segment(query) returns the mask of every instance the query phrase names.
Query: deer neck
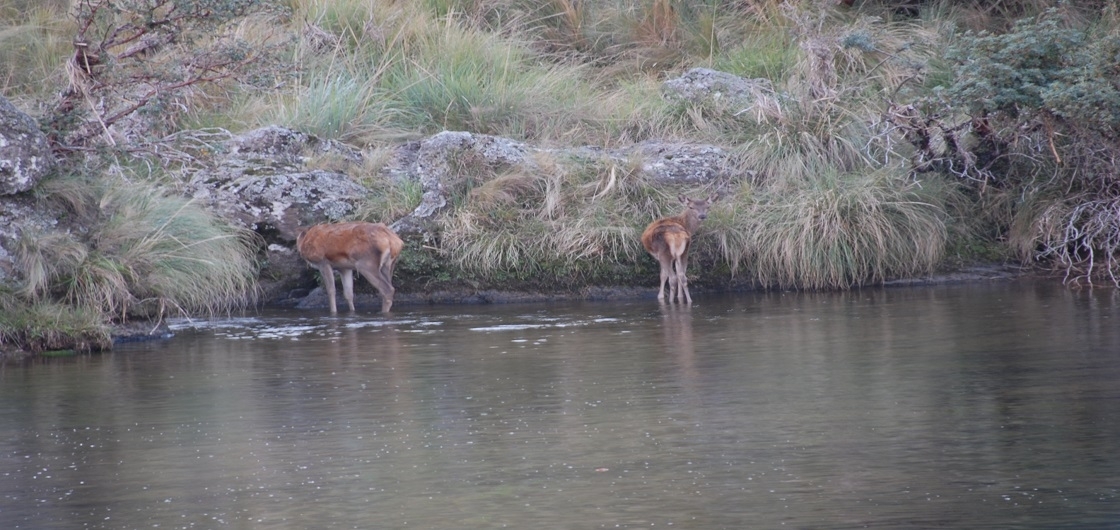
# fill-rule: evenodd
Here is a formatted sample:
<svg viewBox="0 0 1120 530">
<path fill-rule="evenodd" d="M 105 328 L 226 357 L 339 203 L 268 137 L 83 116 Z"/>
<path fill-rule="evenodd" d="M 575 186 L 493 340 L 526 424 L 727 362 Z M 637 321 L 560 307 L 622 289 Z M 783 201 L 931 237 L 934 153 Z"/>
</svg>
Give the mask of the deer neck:
<svg viewBox="0 0 1120 530">
<path fill-rule="evenodd" d="M 693 210 L 689 209 L 675 217 L 690 235 L 694 233 L 699 227 L 701 222 L 696 213 Z"/>
</svg>

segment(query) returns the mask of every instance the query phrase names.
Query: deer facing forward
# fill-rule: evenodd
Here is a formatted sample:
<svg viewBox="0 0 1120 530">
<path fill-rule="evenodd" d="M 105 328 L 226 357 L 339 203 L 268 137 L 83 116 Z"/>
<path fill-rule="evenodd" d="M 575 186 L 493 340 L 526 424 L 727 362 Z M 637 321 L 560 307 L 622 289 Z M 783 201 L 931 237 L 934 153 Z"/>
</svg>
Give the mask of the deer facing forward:
<svg viewBox="0 0 1120 530">
<path fill-rule="evenodd" d="M 713 194 L 705 199 L 691 199 L 682 194 L 678 198 L 687 207 L 682 213 L 676 216 L 659 219 L 647 226 L 641 237 L 642 246 L 660 263 L 660 276 L 658 302 L 665 302 L 665 285 L 668 283 L 670 293 L 668 302 L 693 303 L 687 285 L 687 259 L 692 235 L 706 217 L 711 204 L 718 198 L 718 194 Z"/>
<path fill-rule="evenodd" d="M 346 223 L 315 225 L 300 233 L 297 238 L 297 251 L 308 263 L 320 271 L 328 295 L 331 314 L 337 314 L 333 269 L 339 269 L 342 277 L 343 293 L 352 313 L 355 309 L 353 299 L 353 271 L 357 271 L 370 282 L 382 297 L 382 312 L 389 312 L 392 305 L 395 290 L 391 283 L 393 270 L 398 257 L 403 248 L 403 242 L 394 231 L 382 223 L 350 222 Z"/>
</svg>

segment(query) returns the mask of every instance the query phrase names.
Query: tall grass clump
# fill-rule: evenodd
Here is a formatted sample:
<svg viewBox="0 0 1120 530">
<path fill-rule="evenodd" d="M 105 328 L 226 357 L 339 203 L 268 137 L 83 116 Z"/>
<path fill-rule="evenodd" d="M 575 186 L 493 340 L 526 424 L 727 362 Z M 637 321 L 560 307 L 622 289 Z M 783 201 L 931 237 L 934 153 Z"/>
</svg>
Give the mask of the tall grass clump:
<svg viewBox="0 0 1120 530">
<path fill-rule="evenodd" d="M 486 32 L 462 21 L 458 7 L 442 17 L 421 2 L 388 4 L 346 0 L 331 2 L 304 0 L 294 3 L 293 24 L 298 24 L 299 42 L 292 52 L 298 75 L 293 85 L 264 98 L 265 104 L 243 104 L 244 121 L 279 122 L 298 129 L 365 145 L 416 138 L 446 130 L 461 130 L 527 140 L 549 142 L 584 129 L 601 130 L 603 120 L 592 87 L 585 79 L 586 66 L 549 62 L 516 35 Z"/>
<path fill-rule="evenodd" d="M 759 3 L 749 5 L 708 0 L 628 0 L 597 2 L 570 0 L 428 0 L 429 11 L 442 20 L 449 19 L 462 26 L 484 32 L 517 36 L 526 40 L 548 60 L 597 65 L 608 79 L 673 69 L 694 61 L 711 61 L 723 51 L 725 43 L 736 43 L 741 33 L 742 22 Z"/>
<path fill-rule="evenodd" d="M 417 8 L 356 1 L 294 0 L 291 4 L 293 11 L 291 32 L 299 36 L 289 54 L 294 65 L 289 83 L 284 89 L 267 93 L 254 103 L 251 97 L 242 106 L 244 120 L 267 124 L 281 124 L 325 138 L 361 142 L 374 126 L 395 120 L 388 117 L 393 111 L 377 98 L 375 88 L 387 64 L 405 59 L 397 51 L 386 48 L 394 45 L 406 47 L 415 32 L 433 22 L 423 17 L 416 19 L 409 14 Z"/>
<path fill-rule="evenodd" d="M 97 312 L 106 318 L 121 321 L 132 319 L 220 312 L 249 303 L 255 292 L 256 256 L 257 245 L 251 233 L 228 226 L 187 199 L 169 196 L 147 183 L 97 181 L 64 178 L 42 185 L 53 199 L 65 203 L 74 216 L 75 226 L 86 227 L 82 232 L 24 233 L 16 251 L 18 267 L 27 273 L 22 296 L 33 301 L 56 301 Z"/>
<path fill-rule="evenodd" d="M 941 259 L 949 236 L 946 213 L 942 206 L 947 199 L 936 186 L 923 186 L 887 171 L 880 171 L 869 175 L 826 173 L 800 181 L 799 185 L 760 195 L 741 232 L 749 238 L 744 244 L 751 250 L 744 258 L 756 271 L 759 282 L 766 286 L 786 288 L 845 288 L 910 275 L 930 273 Z"/>
<path fill-rule="evenodd" d="M 914 65 L 930 51 L 921 44 L 930 38 L 920 27 L 884 27 L 865 17 L 843 18 L 833 11 L 788 3 L 781 5 L 786 29 L 797 44 L 796 58 L 771 90 L 762 90 L 738 113 L 745 121 L 741 144 L 734 150 L 739 163 L 755 172 L 749 198 L 742 198 L 741 212 L 714 214 L 708 230 L 713 247 L 708 250 L 726 262 L 732 273 L 746 269 L 763 285 L 786 288 L 844 288 L 932 270 L 942 257 L 949 237 L 946 204 L 953 192 L 935 182 L 917 182 L 904 167 L 911 152 L 879 124 L 889 96 L 917 72 Z"/>
<path fill-rule="evenodd" d="M 332 65 L 327 70 L 311 71 L 302 75 L 293 93 L 276 97 L 267 113 L 268 121 L 304 131 L 325 139 L 349 140 L 361 134 L 367 113 L 375 112 L 378 106 L 373 97 L 371 88 L 360 75 L 356 75 L 344 66 Z"/>
<path fill-rule="evenodd" d="M 550 140 L 558 138 L 584 121 L 593 120 L 595 116 L 588 87 L 582 79 L 581 67 L 573 65 L 551 65 L 538 63 L 531 52 L 517 44 L 492 35 L 466 32 L 448 25 L 441 31 L 428 34 L 404 60 L 389 64 L 375 89 L 378 99 L 387 102 L 392 117 L 405 121 L 392 124 L 399 128 L 430 133 L 446 130 L 463 130 L 527 140 Z"/>
<path fill-rule="evenodd" d="M 791 42 L 787 34 L 772 28 L 753 27 L 745 36 L 742 43 L 715 58 L 713 68 L 747 78 L 760 78 L 774 80 L 782 80 L 786 78 L 790 70 L 796 62 L 797 54 L 796 42 Z"/>
<path fill-rule="evenodd" d="M 67 31 L 74 31 L 66 16 L 67 2 L 60 0 L 7 0 L 0 4 L 0 90 L 7 94 L 19 93 L 41 97 L 47 96 L 52 83 L 44 83 L 44 80 L 53 79 L 60 82 L 59 70 L 72 46 L 72 35 Z"/>
</svg>

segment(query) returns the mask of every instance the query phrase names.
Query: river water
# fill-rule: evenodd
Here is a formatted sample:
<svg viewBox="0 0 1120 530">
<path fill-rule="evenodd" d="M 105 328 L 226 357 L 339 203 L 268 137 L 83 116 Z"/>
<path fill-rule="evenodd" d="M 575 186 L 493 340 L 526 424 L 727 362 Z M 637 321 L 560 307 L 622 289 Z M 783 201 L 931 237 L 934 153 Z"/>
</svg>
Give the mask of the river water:
<svg viewBox="0 0 1120 530">
<path fill-rule="evenodd" d="M 691 308 L 660 307 L 655 300 L 464 306 L 396 306 L 388 317 L 369 309 L 333 318 L 320 311 L 267 312 L 212 321 L 175 321 L 171 340 L 120 345 L 109 354 L 5 364 L 0 370 L 0 516 L 6 529 L 338 528 L 692 528 L 1120 528 L 1120 297 L 1114 290 L 1068 290 L 1060 285 L 1015 282 L 825 293 L 700 294 Z"/>
</svg>

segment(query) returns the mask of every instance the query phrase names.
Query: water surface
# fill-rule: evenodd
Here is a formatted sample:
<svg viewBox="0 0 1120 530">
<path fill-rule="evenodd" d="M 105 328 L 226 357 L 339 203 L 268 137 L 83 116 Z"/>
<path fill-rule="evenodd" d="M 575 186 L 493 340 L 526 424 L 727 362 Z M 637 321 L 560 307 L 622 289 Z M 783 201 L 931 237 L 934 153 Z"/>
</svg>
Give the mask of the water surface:
<svg viewBox="0 0 1120 530">
<path fill-rule="evenodd" d="M 1000 283 L 927 288 L 871 289 L 841 293 L 762 293 L 696 296 L 692 308 L 661 307 L 654 301 L 468 306 L 396 306 L 388 317 L 367 309 L 333 318 L 319 311 L 268 312 L 214 321 L 176 322 L 172 340 L 122 345 L 108 354 L 3 365 L 0 381 L 0 518 L 7 528 L 701 528 L 1120 528 L 1120 332 L 1115 291 L 1073 291 L 1052 284 Z"/>
</svg>

